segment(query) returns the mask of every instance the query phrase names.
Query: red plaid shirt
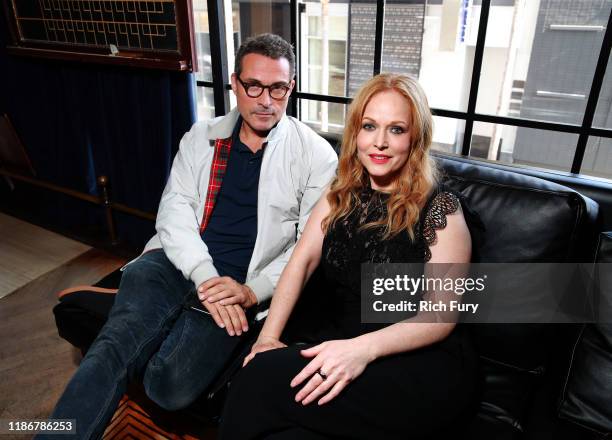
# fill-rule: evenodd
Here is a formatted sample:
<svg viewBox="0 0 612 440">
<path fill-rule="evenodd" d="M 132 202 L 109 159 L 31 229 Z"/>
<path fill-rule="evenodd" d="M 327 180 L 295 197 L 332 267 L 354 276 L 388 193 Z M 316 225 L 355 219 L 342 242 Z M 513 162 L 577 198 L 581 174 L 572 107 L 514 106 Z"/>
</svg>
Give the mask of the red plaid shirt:
<svg viewBox="0 0 612 440">
<path fill-rule="evenodd" d="M 212 163 L 204 210 L 200 228 L 200 235 L 204 232 L 209 222 L 218 194 L 220 190 L 223 178 L 225 174 L 232 144 L 232 137 L 224 139 L 216 139 L 214 149 L 215 149 Z"/>
</svg>

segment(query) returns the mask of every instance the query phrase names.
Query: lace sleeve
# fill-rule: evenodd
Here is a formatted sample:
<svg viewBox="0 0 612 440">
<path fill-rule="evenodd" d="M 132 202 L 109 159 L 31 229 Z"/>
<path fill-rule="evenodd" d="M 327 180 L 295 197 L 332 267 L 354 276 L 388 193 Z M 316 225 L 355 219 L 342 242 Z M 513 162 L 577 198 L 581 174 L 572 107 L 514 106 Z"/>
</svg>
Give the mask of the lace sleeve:
<svg viewBox="0 0 612 440">
<path fill-rule="evenodd" d="M 431 202 L 428 210 L 423 221 L 423 227 L 422 234 L 426 245 L 425 250 L 425 255 L 424 262 L 431 260 L 431 252 L 429 248 L 436 242 L 436 230 L 444 229 L 447 224 L 446 216 L 457 211 L 460 205 L 459 198 L 453 193 L 444 191 L 437 194 Z"/>
</svg>

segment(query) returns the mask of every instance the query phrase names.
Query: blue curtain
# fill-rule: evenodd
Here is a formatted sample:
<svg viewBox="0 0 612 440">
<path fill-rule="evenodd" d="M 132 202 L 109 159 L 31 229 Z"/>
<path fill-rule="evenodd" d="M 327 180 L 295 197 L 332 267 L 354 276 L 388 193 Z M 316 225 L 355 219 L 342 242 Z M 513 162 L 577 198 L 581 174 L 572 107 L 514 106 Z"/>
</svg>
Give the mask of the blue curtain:
<svg viewBox="0 0 612 440">
<path fill-rule="evenodd" d="M 195 82 L 192 74 L 82 63 L 33 59 L 7 55 L 3 43 L 0 55 L 0 69 L 3 73 L 0 110 L 8 114 L 24 144 L 38 176 L 47 181 L 92 194 L 98 194 L 96 179 L 103 174 L 109 178 L 112 201 L 150 212 L 155 212 L 181 137 L 195 121 Z M 40 218 L 61 228 L 86 227 L 103 229 L 106 221 L 100 208 L 43 190 L 31 191 L 32 207 Z M 125 215 L 116 215 L 121 240 L 140 245 L 154 233 L 154 223 Z"/>
</svg>

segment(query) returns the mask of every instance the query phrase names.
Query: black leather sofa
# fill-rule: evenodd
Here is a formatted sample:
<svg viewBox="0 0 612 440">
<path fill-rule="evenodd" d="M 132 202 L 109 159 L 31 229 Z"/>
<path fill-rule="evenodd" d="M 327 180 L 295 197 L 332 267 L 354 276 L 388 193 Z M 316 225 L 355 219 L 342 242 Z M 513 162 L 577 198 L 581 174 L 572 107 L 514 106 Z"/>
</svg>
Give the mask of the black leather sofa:
<svg viewBox="0 0 612 440">
<path fill-rule="evenodd" d="M 478 403 L 472 408 L 466 408 L 466 419 L 459 425 L 452 428 L 443 438 L 490 439 L 589 439 L 612 438 L 612 326 L 587 324 L 466 324 L 478 350 L 481 368 Z M 485 226 L 484 238 L 476 250 L 481 262 L 513 263 L 520 262 L 612 262 L 612 235 L 600 232 L 597 203 L 569 188 L 541 179 L 516 173 L 498 166 L 462 158 L 438 156 L 438 163 L 443 172 L 445 183 L 464 195 L 473 209 L 478 212 Z M 103 322 L 112 302 L 112 295 L 92 300 L 93 293 L 76 293 L 63 296 L 55 312 L 60 335 L 85 351 Z M 202 415 L 202 404 L 210 414 L 216 411 L 228 378 L 224 376 L 216 385 L 212 395 L 204 396 L 192 413 Z M 322 289 L 310 289 L 295 315 L 297 323 L 302 315 L 314 316 L 307 310 L 317 307 L 316 292 Z M 104 281 L 106 287 L 116 282 L 117 273 Z"/>
<path fill-rule="evenodd" d="M 607 373 L 608 380 L 597 389 L 583 380 L 581 393 L 591 394 L 595 403 L 609 406 L 593 409 L 588 401 L 579 402 L 584 406 L 567 412 L 567 394 L 568 374 L 577 346 L 586 329 L 606 339 L 606 330 L 591 324 L 477 324 L 468 327 L 481 359 L 481 376 L 480 403 L 477 414 L 465 432 L 466 438 L 491 439 L 580 439 L 604 437 L 612 422 L 612 377 Z M 465 159 L 440 157 L 439 162 L 447 177 L 447 184 L 465 195 L 473 209 L 478 212 L 486 227 L 484 241 L 478 250 L 481 262 L 592 262 L 597 258 L 602 262 L 609 251 L 608 236 L 599 233 L 598 205 L 593 201 L 566 187 L 540 179 L 511 172 L 496 166 Z M 612 333 L 607 329 L 608 359 L 612 353 Z M 595 368 L 591 375 L 605 375 L 604 366 L 588 365 Z M 588 414 L 607 412 L 598 420 L 590 420 Z M 611 362 L 606 367 L 612 369 Z"/>
</svg>

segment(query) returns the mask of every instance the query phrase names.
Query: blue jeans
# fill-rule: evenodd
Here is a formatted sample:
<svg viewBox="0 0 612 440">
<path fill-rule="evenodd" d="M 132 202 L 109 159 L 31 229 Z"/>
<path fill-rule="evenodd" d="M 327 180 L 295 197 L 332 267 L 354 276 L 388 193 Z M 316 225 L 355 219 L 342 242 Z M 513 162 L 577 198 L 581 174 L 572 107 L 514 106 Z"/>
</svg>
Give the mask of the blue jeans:
<svg viewBox="0 0 612 440">
<path fill-rule="evenodd" d="M 184 305 L 196 294 L 193 282 L 185 279 L 167 258 L 162 250 L 146 253 L 125 269 L 113 308 L 105 325 L 87 353 L 54 409 L 51 419 L 76 419 L 77 436 L 80 440 L 101 437 L 129 382 L 142 380 L 147 395 L 164 409 L 174 410 L 188 406 L 207 388 L 228 362 L 241 338 L 228 335 L 225 329 L 219 328 L 210 316 L 190 309 Z M 42 435 L 36 438 L 47 438 Z"/>
</svg>

